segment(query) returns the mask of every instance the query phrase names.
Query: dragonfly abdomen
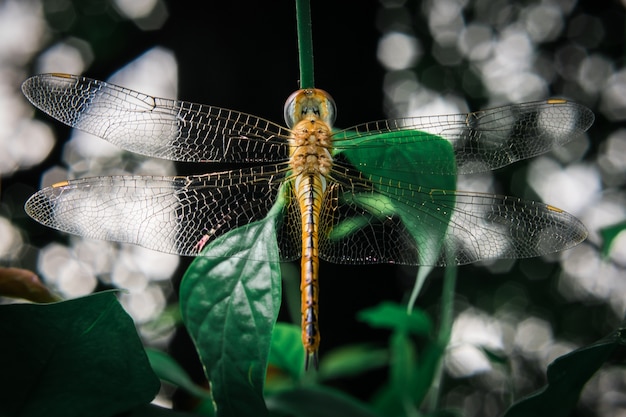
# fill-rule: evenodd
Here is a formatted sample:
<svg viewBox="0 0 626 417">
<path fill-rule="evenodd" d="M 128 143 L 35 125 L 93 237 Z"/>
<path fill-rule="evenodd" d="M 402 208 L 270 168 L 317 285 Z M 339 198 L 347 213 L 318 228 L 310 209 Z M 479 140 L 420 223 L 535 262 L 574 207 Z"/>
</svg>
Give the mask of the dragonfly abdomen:
<svg viewBox="0 0 626 417">
<path fill-rule="evenodd" d="M 314 366 L 317 367 L 317 353 L 320 342 L 320 335 L 318 321 L 319 269 L 318 238 L 319 222 L 322 200 L 325 188 L 325 180 L 323 176 L 312 174 L 302 174 L 297 181 L 298 185 L 295 190 L 301 212 L 302 232 L 301 286 L 301 314 L 302 340 L 306 353 L 306 365 L 307 369 L 312 357 Z"/>
</svg>

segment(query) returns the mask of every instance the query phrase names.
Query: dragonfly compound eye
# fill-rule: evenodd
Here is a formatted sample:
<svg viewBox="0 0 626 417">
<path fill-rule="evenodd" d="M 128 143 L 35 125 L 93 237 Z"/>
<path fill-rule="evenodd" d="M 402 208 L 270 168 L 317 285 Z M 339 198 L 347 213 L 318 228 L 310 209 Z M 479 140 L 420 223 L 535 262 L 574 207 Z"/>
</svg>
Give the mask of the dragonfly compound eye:
<svg viewBox="0 0 626 417">
<path fill-rule="evenodd" d="M 320 89 L 304 89 L 296 91 L 289 96 L 284 107 L 284 113 L 285 121 L 288 127 L 292 128 L 300 121 L 308 117 L 321 120 L 330 126 L 334 123 L 336 116 L 336 106 L 334 101 L 328 93 Z"/>
</svg>

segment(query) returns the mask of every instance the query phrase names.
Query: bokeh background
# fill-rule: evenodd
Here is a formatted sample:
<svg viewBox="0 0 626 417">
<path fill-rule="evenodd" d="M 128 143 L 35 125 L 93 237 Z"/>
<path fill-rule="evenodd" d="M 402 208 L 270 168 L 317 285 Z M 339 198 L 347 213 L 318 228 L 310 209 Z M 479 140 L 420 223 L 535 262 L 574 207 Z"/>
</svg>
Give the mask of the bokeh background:
<svg viewBox="0 0 626 417">
<path fill-rule="evenodd" d="M 573 250 L 544 259 L 488 262 L 460 268 L 452 342 L 447 353 L 442 406 L 462 408 L 465 416 L 500 415 L 510 399 L 533 392 L 545 383 L 545 367 L 556 357 L 599 339 L 621 325 L 626 305 L 626 233 L 619 234 L 608 251 L 601 230 L 626 221 L 626 131 L 625 2 L 557 0 L 550 1 L 462 0 L 340 2 L 312 0 L 316 85 L 330 92 L 338 104 L 337 127 L 390 117 L 463 112 L 491 106 L 558 96 L 578 101 L 594 110 L 597 119 L 588 135 L 552 153 L 495 172 L 461 180 L 458 187 L 542 200 L 577 215 L 589 227 L 589 239 Z M 0 0 L 0 264 L 36 270 L 51 287 L 68 299 L 110 287 L 127 289 L 120 300 L 135 320 L 147 344 L 169 349 L 201 379 L 193 350 L 176 325 L 176 287 L 189 261 L 129 246 L 73 238 L 39 226 L 24 214 L 23 203 L 38 188 L 66 178 L 127 173 L 168 175 L 207 171 L 207 166 L 182 166 L 132 155 L 63 126 L 34 111 L 20 93 L 20 83 L 30 75 L 43 72 L 68 72 L 111 81 L 150 94 L 237 109 L 281 123 L 284 99 L 299 86 L 294 1 L 190 2 L 155 0 Z M 321 299 L 322 355 L 341 345 L 364 342 L 385 343 L 389 334 L 366 327 L 355 319 L 355 312 L 385 300 L 405 302 L 417 268 L 340 266 L 322 263 Z M 626 372 L 617 357 L 588 382 L 576 416 L 626 416 Z M 382 369 L 365 378 L 330 382 L 365 400 L 385 376 Z M 436 318 L 442 271 L 434 271 L 417 303 Z M 286 278 L 286 291 L 298 285 Z M 291 320 L 287 307 L 280 319 Z"/>
</svg>

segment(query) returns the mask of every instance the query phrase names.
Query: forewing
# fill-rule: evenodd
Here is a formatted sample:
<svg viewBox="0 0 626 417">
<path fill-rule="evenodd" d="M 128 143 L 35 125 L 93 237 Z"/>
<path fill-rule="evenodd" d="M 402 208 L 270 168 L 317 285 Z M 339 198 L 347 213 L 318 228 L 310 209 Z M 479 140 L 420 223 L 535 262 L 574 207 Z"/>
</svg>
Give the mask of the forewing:
<svg viewBox="0 0 626 417">
<path fill-rule="evenodd" d="M 131 152 L 159 158 L 187 162 L 278 162 L 287 160 L 289 151 L 287 143 L 288 130 L 276 124 L 258 117 L 222 108 L 154 97 L 101 81 L 65 74 L 44 74 L 29 78 L 22 85 L 23 94 L 37 107 L 54 118 L 70 126 L 95 135 Z"/>
<path fill-rule="evenodd" d="M 454 149 L 456 164 L 455 173 L 445 157 L 441 162 L 438 155 L 424 153 L 403 166 L 394 165 L 394 160 L 383 161 L 375 168 L 429 174 L 463 174 L 493 170 L 520 160 L 536 156 L 573 140 L 583 134 L 594 122 L 594 115 L 589 109 L 579 104 L 560 99 L 509 105 L 466 114 L 404 118 L 365 123 L 334 134 L 333 139 L 336 153 L 357 147 L 383 149 L 391 145 L 400 148 L 414 146 L 416 142 L 423 142 L 438 137 L 448 140 Z"/>
</svg>

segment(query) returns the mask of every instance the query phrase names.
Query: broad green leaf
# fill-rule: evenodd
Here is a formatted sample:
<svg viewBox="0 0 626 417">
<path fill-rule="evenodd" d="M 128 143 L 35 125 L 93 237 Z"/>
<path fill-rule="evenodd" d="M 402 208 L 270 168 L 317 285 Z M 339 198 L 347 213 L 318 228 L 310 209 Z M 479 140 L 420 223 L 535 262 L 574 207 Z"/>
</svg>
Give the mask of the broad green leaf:
<svg viewBox="0 0 626 417">
<path fill-rule="evenodd" d="M 380 194 L 374 198 L 369 194 L 356 194 L 343 197 L 367 208 L 376 216 L 386 216 L 392 214 L 399 216 L 414 240 L 419 251 L 419 260 L 421 265 L 432 265 L 437 264 L 452 213 L 455 197 L 449 190 L 456 190 L 456 175 L 440 175 L 443 165 L 446 172 L 456 173 L 455 156 L 451 144 L 446 140 L 437 136 L 415 131 L 416 135 L 408 136 L 409 131 L 401 131 L 366 137 L 367 141 L 379 140 L 389 144 L 381 153 L 381 147 L 358 146 L 362 138 L 350 137 L 350 133 L 346 133 L 344 137 L 336 138 L 342 140 L 342 146 L 352 141 L 356 146 L 344 149 L 340 152 L 360 171 L 366 175 Z M 416 174 L 413 170 L 401 168 L 414 165 L 413 160 L 423 159 L 423 154 L 432 155 L 432 166 L 424 165 L 421 174 Z M 347 220 L 348 225 L 338 224 L 334 233 L 348 233 L 365 220 L 356 218 Z M 446 200 L 443 205 L 437 204 L 442 198 Z M 418 189 L 408 184 L 419 184 Z M 441 207 L 449 207 L 443 211 Z"/>
<path fill-rule="evenodd" d="M 344 394 L 332 389 L 317 386 L 284 391 L 273 395 L 267 399 L 268 408 L 277 415 L 291 415 L 301 417 L 377 417 L 378 415 L 366 405 Z"/>
<path fill-rule="evenodd" d="M 164 352 L 152 349 L 146 349 L 146 353 L 152 368 L 161 380 L 168 382 L 185 390 L 189 393 L 199 398 L 212 399 L 209 391 L 193 382 L 187 373 L 171 356 Z"/>
<path fill-rule="evenodd" d="M 267 414 L 263 397 L 263 390 L 272 331 L 280 305 L 281 289 L 278 247 L 276 241 L 275 218 L 271 217 L 252 223 L 246 227 L 236 229 L 222 236 L 208 246 L 203 256 L 196 258 L 184 276 L 180 288 L 180 304 L 184 322 L 195 344 L 211 385 L 219 416 L 261 416 Z M 233 255 L 233 248 L 238 248 L 239 252 Z M 267 259 L 262 262 L 255 259 Z"/>
<path fill-rule="evenodd" d="M 47 416 L 81 417 L 86 416 L 112 416 L 151 401 L 159 390 L 160 383 L 150 366 L 132 320 L 119 304 L 113 292 L 104 292 L 77 299 L 51 304 L 17 304 L 0 306 L 0 363 L 2 387 L 0 391 L 0 416 L 40 417 Z"/>
<path fill-rule="evenodd" d="M 626 343 L 626 338 L 622 328 L 607 337 L 589 346 L 581 348 L 558 358 L 549 365 L 547 371 L 548 385 L 538 392 L 520 401 L 509 408 L 503 417 L 568 417 L 577 403 L 581 392 L 585 384 L 610 356 L 617 347 Z"/>
<path fill-rule="evenodd" d="M 408 313 L 406 307 L 401 305 L 389 302 L 383 302 L 377 306 L 360 311 L 357 316 L 359 320 L 365 322 L 372 327 L 403 331 L 409 334 L 414 334 L 424 336 L 429 335 L 432 330 L 432 323 L 429 317 L 421 310 L 416 309 Z"/>
</svg>

